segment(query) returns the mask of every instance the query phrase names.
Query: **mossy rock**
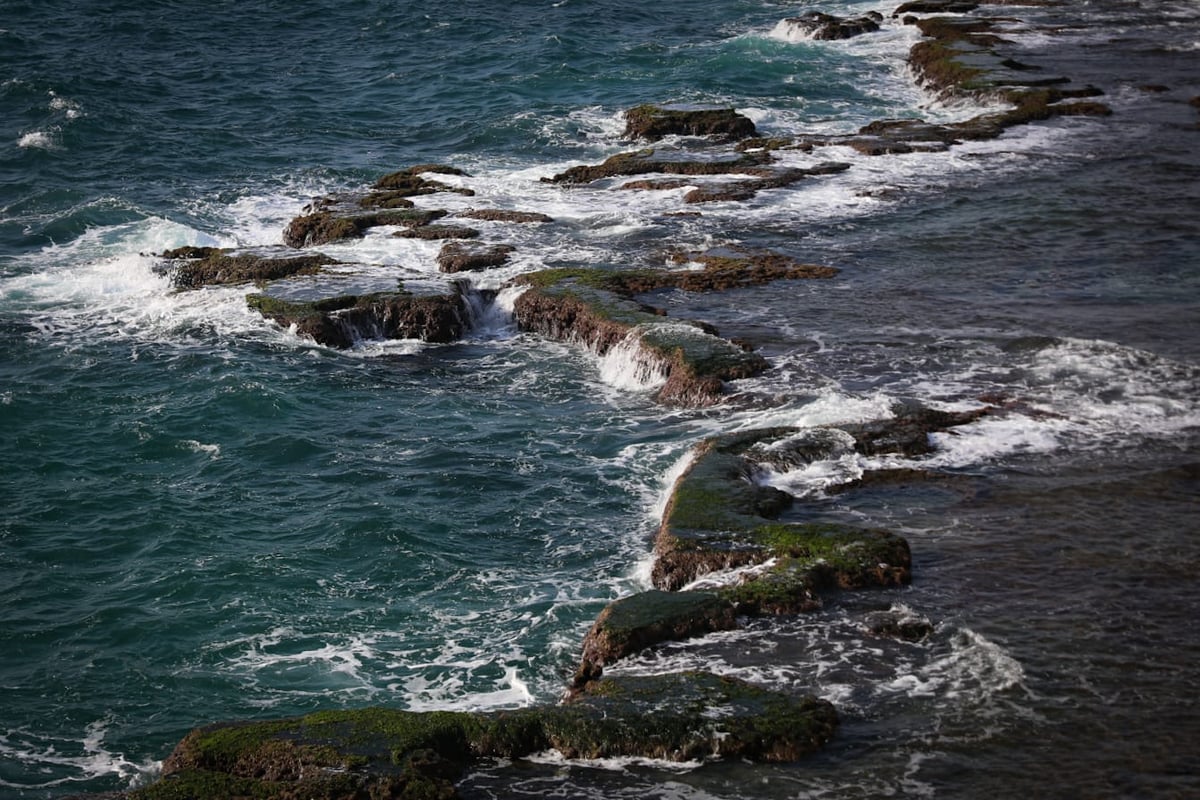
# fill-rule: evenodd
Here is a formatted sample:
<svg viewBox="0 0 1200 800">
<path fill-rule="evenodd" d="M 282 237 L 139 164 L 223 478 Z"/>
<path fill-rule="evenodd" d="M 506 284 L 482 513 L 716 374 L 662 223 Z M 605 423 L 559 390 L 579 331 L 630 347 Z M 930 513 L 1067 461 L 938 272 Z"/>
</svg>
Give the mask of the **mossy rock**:
<svg viewBox="0 0 1200 800">
<path fill-rule="evenodd" d="M 454 782 L 479 758 L 520 758 L 554 747 L 569 757 L 598 758 L 625 756 L 685 760 L 726 757 L 768 761 L 794 761 L 822 746 L 834 733 L 838 719 L 831 705 L 815 698 L 781 693 L 705 673 L 681 673 L 643 678 L 607 678 L 591 683 L 568 704 L 493 712 L 416 712 L 383 708 L 318 712 L 297 718 L 207 726 L 188 733 L 164 763 L 162 777 L 157 783 L 128 793 L 129 800 L 164 800 L 238 797 L 268 800 L 332 800 L 344 798 L 454 798 Z"/>
<path fill-rule="evenodd" d="M 514 303 L 514 317 L 520 329 L 535 332 L 560 340 L 581 343 L 601 355 L 629 339 L 636 340 L 644 355 L 654 358 L 659 373 L 666 376 L 666 382 L 656 395 L 658 401 L 677 405 L 702 406 L 720 402 L 724 395 L 724 382 L 761 373 L 769 366 L 763 358 L 719 337 L 712 329 L 693 322 L 664 323 L 655 311 L 611 289 L 620 280 L 601 270 L 561 269 L 521 276 L 519 282 L 530 287 Z"/>
<path fill-rule="evenodd" d="M 183 248 L 163 253 L 162 257 L 169 260 L 166 270 L 177 289 L 196 289 L 205 286 L 250 283 L 260 284 L 286 277 L 316 274 L 325 266 L 340 263 L 337 259 L 320 254 L 298 256 L 290 254 L 284 256 L 248 252 L 238 253 L 216 248 Z"/>
<path fill-rule="evenodd" d="M 392 225 L 411 227 L 425 225 L 447 215 L 446 211 L 438 209 L 387 208 L 368 212 L 354 213 L 326 210 L 321 210 L 294 218 L 285 229 L 283 236 L 284 241 L 289 247 L 300 248 L 320 245 L 348 239 L 361 238 L 367 230 L 374 227 Z"/>
<path fill-rule="evenodd" d="M 262 294 L 254 294 L 247 297 L 247 305 L 283 326 L 295 326 L 297 333 L 329 347 L 348 349 L 359 339 L 414 339 L 434 343 L 447 343 L 460 339 L 468 326 L 468 317 L 460 294 L 424 296 L 420 297 L 402 291 L 362 295 L 343 295 L 311 302 L 288 301 Z"/>
<path fill-rule="evenodd" d="M 712 136 L 727 140 L 742 139 L 758 135 L 753 121 L 731 108 L 688 108 L 644 104 L 625 111 L 626 126 L 623 136 L 629 139 L 643 139 L 654 141 L 670 135 L 693 136 Z"/>
<path fill-rule="evenodd" d="M 635 300 L 634 296 L 671 288 L 699 292 L 718 291 L 763 284 L 776 280 L 826 278 L 837 274 L 837 268 L 803 263 L 782 254 L 761 250 L 730 250 L 693 254 L 677 254 L 676 261 L 699 260 L 705 267 L 701 270 L 634 269 L 612 270 L 581 267 L 557 268 L 519 276 L 516 281 L 531 288 L 515 303 L 517 325 L 558 339 L 581 342 L 602 354 L 628 337 L 636 336 L 644 352 L 655 357 L 667 382 L 658 393 L 659 401 L 681 405 L 707 405 L 722 399 L 725 382 L 759 375 L 770 366 L 760 355 L 719 336 L 716 330 L 699 322 L 665 323 L 657 310 Z"/>
<path fill-rule="evenodd" d="M 609 604 L 601 613 L 584 640 L 581 662 L 572 685 L 577 690 L 600 676 L 604 666 L 648 647 L 667 641 L 676 641 L 716 631 L 733 629 L 737 625 L 733 605 L 711 592 L 668 592 L 653 590 L 625 597 Z"/>
<path fill-rule="evenodd" d="M 911 579 L 911 555 L 906 541 L 888 532 L 834 523 L 784 523 L 776 521 L 794 500 L 791 495 L 757 480 L 766 464 L 786 469 L 852 451 L 868 455 L 897 452 L 913 455 L 929 452 L 928 433 L 978 419 L 985 411 L 961 413 L 902 407 L 891 421 L 817 429 L 774 428 L 705 439 L 695 450 L 693 461 L 673 486 L 656 540 L 652 581 L 659 589 L 676 590 L 706 574 L 776 561 L 775 567 L 746 574 L 722 595 L 745 613 L 791 612 L 812 605 L 812 591 L 902 585 Z M 762 586 L 750 586 L 752 581 L 766 581 Z"/>
</svg>

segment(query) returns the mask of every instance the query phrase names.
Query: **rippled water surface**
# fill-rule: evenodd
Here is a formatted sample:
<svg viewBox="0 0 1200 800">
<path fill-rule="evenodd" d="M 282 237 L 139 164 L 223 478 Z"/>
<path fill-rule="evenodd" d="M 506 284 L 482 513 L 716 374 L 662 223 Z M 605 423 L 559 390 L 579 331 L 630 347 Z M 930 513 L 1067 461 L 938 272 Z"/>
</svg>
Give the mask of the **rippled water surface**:
<svg viewBox="0 0 1200 800">
<path fill-rule="evenodd" d="M 899 400 L 966 409 L 1000 397 L 1015 410 L 936 436 L 937 451 L 914 461 L 837 458 L 779 478 L 812 511 L 903 533 L 915 554 L 912 587 L 832 596 L 821 611 L 653 650 L 616 666 L 615 673 L 705 668 L 835 702 L 842 726 L 826 750 L 796 765 L 582 763 L 547 755 L 514 764 L 484 764 L 459 787 L 465 797 L 1188 797 L 1200 792 L 1197 664 L 1200 375 L 1200 112 L 1194 106 L 1200 15 L 1192 3 L 1100 1 L 1063 7 L 1004 9 L 1030 23 L 1012 34 L 1019 59 L 1102 89 L 1112 117 L 1055 119 L 943 152 L 870 158 L 845 149 L 780 155 L 798 166 L 843 159 L 850 170 L 682 217 L 682 191 L 643 193 L 560 187 L 538 179 L 623 151 L 621 110 L 648 101 L 733 104 L 768 134 L 848 132 L 881 117 L 967 118 L 981 109 L 940 104 L 916 88 L 903 60 L 917 33 L 889 18 L 880 34 L 844 42 L 787 41 L 777 23 L 804 10 L 892 13 L 879 2 L 554 2 L 300 3 L 7 3 L 0 24 L 0 688 L 0 797 L 49 798 L 142 785 L 188 729 L 204 723 L 376 704 L 416 709 L 491 709 L 555 701 L 574 668 L 582 636 L 606 602 L 643 588 L 663 494 L 693 445 L 707 435 L 770 425 L 815 425 L 886 418 Z M 734 387 L 748 400 L 698 412 L 657 407 L 631 364 L 515 331 L 499 306 L 462 343 L 363 342 L 347 353 L 319 347 L 247 309 L 244 286 L 175 293 L 150 254 L 181 245 L 268 246 L 314 194 L 360 187 L 398 167 L 437 161 L 461 167 L 473 195 L 418 198 L 427 207 L 541 210 L 554 225 L 480 227 L 516 249 L 510 268 L 472 277 L 482 289 L 547 265 L 662 265 L 666 250 L 745 244 L 840 268 L 837 277 L 705 295 L 666 291 L 649 298 L 675 316 L 705 319 L 758 348 L 773 369 Z M 437 244 L 377 234 L 327 251 L 414 286 L 435 285 Z M 862 631 L 866 614 L 891 607 L 930 621 L 935 634 L 919 644 L 871 638 Z M 824 490 L 879 465 L 926 467 L 939 479 L 836 494 Z"/>
</svg>

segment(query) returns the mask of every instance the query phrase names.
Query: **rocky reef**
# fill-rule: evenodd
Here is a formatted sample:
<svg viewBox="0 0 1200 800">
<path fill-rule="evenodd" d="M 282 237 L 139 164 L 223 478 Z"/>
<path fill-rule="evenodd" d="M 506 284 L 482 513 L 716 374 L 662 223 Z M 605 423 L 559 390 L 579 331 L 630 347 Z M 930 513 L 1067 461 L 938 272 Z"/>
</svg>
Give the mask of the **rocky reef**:
<svg viewBox="0 0 1200 800">
<path fill-rule="evenodd" d="M 826 591 L 901 586 L 911 581 L 911 554 L 906 540 L 885 530 L 863 528 L 828 519 L 782 520 L 796 498 L 769 483 L 771 474 L 842 455 L 923 454 L 931 452 L 930 434 L 978 420 L 995 409 L 950 413 L 922 407 L 900 405 L 891 419 L 869 423 L 812 428 L 779 428 L 754 430 L 706 439 L 694 449 L 691 463 L 675 482 L 655 540 L 652 579 L 655 589 L 615 601 L 601 613 L 586 638 L 573 686 L 577 691 L 601 675 L 605 666 L 654 645 L 736 627 L 737 617 L 805 613 L 822 607 L 821 594 Z M 879 634 L 912 635 L 912 627 L 877 625 Z M 925 473 L 906 470 L 900 481 L 921 480 Z"/>
<path fill-rule="evenodd" d="M 519 327 L 554 338 L 583 344 L 601 356 L 618 346 L 631 347 L 647 377 L 660 376 L 664 382 L 655 397 L 662 403 L 703 407 L 721 401 L 726 392 L 726 381 L 755 376 L 768 368 L 766 360 L 719 336 L 714 327 L 695 321 L 663 321 L 663 311 L 635 300 L 636 296 L 672 287 L 697 292 L 722 290 L 779 280 L 829 277 L 837 273 L 834 268 L 804 264 L 778 254 L 768 252 L 695 254 L 701 271 L 561 269 L 522 275 L 517 280 L 528 288 L 514 304 L 514 317 Z M 687 261 L 687 255 L 676 254 L 676 260 Z"/>
<path fill-rule="evenodd" d="M 834 734 L 838 717 L 831 704 L 807 695 L 776 692 L 700 671 L 644 677 L 611 674 L 620 661 L 666 643 L 736 628 L 747 618 L 813 612 L 839 592 L 900 587 L 913 580 L 909 542 L 891 531 L 849 524 L 784 491 L 780 476 L 813 462 L 845 456 L 865 461 L 890 454 L 916 460 L 932 451 L 931 435 L 974 422 L 986 414 L 1025 413 L 1018 405 L 983 398 L 977 411 L 955 412 L 899 404 L 885 420 L 831 426 L 751 430 L 703 439 L 673 486 L 653 542 L 652 588 L 618 599 L 601 611 L 582 643 L 580 658 L 560 703 L 489 713 L 403 711 L 385 708 L 320 712 L 292 719 L 213 725 L 190 732 L 164 764 L 161 781 L 123 795 L 140 800 L 175 798 L 453 798 L 463 771 L 480 758 L 516 759 L 554 748 L 568 757 L 636 756 L 684 761 L 721 758 L 790 762 L 818 749 Z M 317 198 L 282 231 L 283 245 L 245 249 L 183 248 L 159 254 L 159 268 L 181 292 L 245 283 L 256 287 L 246 302 L 265 317 L 329 348 L 349 348 L 365 338 L 396 338 L 448 344 L 470 334 L 473 303 L 494 297 L 475 288 L 472 277 L 511 266 L 517 244 L 487 239 L 488 225 L 556 225 L 554 218 L 515 208 L 429 208 L 430 197 L 473 197 L 464 172 L 448 165 L 422 164 L 389 173 L 364 190 Z M 907 62 L 924 88 L 944 99 L 986 100 L 1008 106 L 961 122 L 936 124 L 917 119 L 878 120 L 851 134 L 760 137 L 754 122 L 732 109 L 643 104 L 627 110 L 623 138 L 650 145 L 541 178 L 559 191 L 678 192 L 682 204 L 735 203 L 852 168 L 836 159 L 795 167 L 779 155 L 842 146 L 871 156 L 938 151 L 1053 116 L 1110 114 L 1096 90 L 1018 61 L 1006 50 L 1005 19 L 971 14 L 985 3 L 926 0 L 901 5 L 892 17 L 921 31 Z M 659 403 L 704 408 L 738 397 L 731 383 L 770 369 L 765 356 L 726 338 L 705 321 L 671 318 L 653 303 L 666 292 L 724 292 L 774 281 L 831 279 L 838 269 L 767 250 L 729 245 L 700 250 L 660 243 L 639 265 L 568 264 L 510 275 L 501 288 L 520 292 L 513 302 L 513 322 L 522 331 L 577 344 L 603 356 L 621 347 Z M 319 252 L 320 247 L 370 234 L 443 243 L 433 259 L 443 283 L 416 292 L 369 264 L 348 264 Z M 887 22 L 878 13 L 847 20 L 815 12 L 783 22 L 814 40 L 869 34 Z M 917 467 L 889 469 L 877 465 L 825 491 L 847 493 L 953 477 Z M 919 642 L 934 626 L 917 614 L 875 612 L 862 622 L 868 634 Z"/>
</svg>

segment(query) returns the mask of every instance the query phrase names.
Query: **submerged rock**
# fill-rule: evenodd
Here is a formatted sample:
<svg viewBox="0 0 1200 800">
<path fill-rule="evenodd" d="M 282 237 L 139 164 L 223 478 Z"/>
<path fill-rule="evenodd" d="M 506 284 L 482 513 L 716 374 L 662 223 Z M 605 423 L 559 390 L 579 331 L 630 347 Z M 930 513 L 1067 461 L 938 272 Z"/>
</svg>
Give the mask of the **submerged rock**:
<svg viewBox="0 0 1200 800">
<path fill-rule="evenodd" d="M 865 616 L 863 627 L 865 631 L 874 636 L 898 639 L 903 641 L 920 642 L 932 635 L 936 627 L 931 621 L 904 608 L 894 608 L 889 610 L 873 612 Z"/>
<path fill-rule="evenodd" d="M 130 800 L 163 800 L 178 798 L 254 797 L 262 800 L 368 798 L 457 798 L 454 784 L 471 764 L 481 758 L 516 759 L 553 748 L 569 758 L 643 757 L 678 761 L 718 758 L 736 758 L 769 762 L 795 761 L 821 747 L 835 732 L 838 717 L 831 704 L 810 696 L 779 693 L 708 673 L 692 672 L 643 677 L 607 678 L 587 685 L 566 704 L 493 712 L 417 712 L 383 708 L 319 712 L 283 720 L 212 725 L 189 732 L 164 763 L 160 781 L 124 795 Z"/>
</svg>

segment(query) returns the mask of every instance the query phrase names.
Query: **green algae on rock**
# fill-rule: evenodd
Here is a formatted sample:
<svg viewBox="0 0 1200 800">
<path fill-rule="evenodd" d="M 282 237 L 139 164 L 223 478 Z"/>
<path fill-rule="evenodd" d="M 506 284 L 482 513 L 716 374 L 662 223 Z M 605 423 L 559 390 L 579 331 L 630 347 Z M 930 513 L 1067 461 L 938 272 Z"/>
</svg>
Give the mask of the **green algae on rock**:
<svg viewBox="0 0 1200 800">
<path fill-rule="evenodd" d="M 582 658 L 573 683 L 574 690 L 599 677 L 604 665 L 661 642 L 679 640 L 702 634 L 737 627 L 734 605 L 711 592 L 671 592 L 651 590 L 622 598 L 609 604 L 601 613 L 584 640 Z"/>
<path fill-rule="evenodd" d="M 369 212 L 321 210 L 294 218 L 285 229 L 283 236 L 285 242 L 289 247 L 300 248 L 314 246 L 346 239 L 361 238 L 366 230 L 375 227 L 392 225 L 410 227 L 425 225 L 446 215 L 447 211 L 436 209 L 392 208 Z"/>
<path fill-rule="evenodd" d="M 736 758 L 770 762 L 795 761 L 823 746 L 837 727 L 837 712 L 826 701 L 767 690 L 735 679 L 696 672 L 641 677 L 607 678 L 590 683 L 564 704 L 493 712 L 419 712 L 382 708 L 319 712 L 292 719 L 212 725 L 189 732 L 165 762 L 159 782 L 127 793 L 128 800 L 174 800 L 178 798 L 254 797 L 269 800 L 300 797 L 321 800 L 350 797 L 455 798 L 454 783 L 471 763 L 482 758 L 520 758 L 553 748 L 570 758 L 644 757 L 678 761 Z"/>
<path fill-rule="evenodd" d="M 320 344 L 341 349 L 350 348 L 356 340 L 368 338 L 399 339 L 414 339 L 434 343 L 448 343 L 460 338 L 469 325 L 461 294 L 417 296 L 404 291 L 364 295 L 342 295 L 315 301 L 304 302 L 283 300 L 262 293 L 247 296 L 247 303 L 266 317 L 284 326 L 295 326 L 297 333 L 313 339 Z"/>
<path fill-rule="evenodd" d="M 623 343 L 632 348 L 646 373 L 666 378 L 655 397 L 662 403 L 692 406 L 712 405 L 722 399 L 725 381 L 754 376 L 768 368 L 765 359 L 717 336 L 713 330 L 692 322 L 664 322 L 658 313 L 615 290 L 616 286 L 605 270 L 567 269 L 534 273 L 518 277 L 518 282 L 529 287 L 514 303 L 514 318 L 520 328 L 565 341 L 581 343 L 601 356 Z"/>
<path fill-rule="evenodd" d="M 163 252 L 158 256 L 164 260 L 159 269 L 169 275 L 173 285 L 180 289 L 196 289 L 204 286 L 249 283 L 262 283 L 296 275 L 310 275 L 319 272 L 322 267 L 339 263 L 337 259 L 320 254 L 297 256 L 291 251 L 280 252 L 269 248 L 241 251 L 218 248 L 185 247 Z"/>
<path fill-rule="evenodd" d="M 909 580 L 911 559 L 906 541 L 887 532 L 830 523 L 784 524 L 775 521 L 794 500 L 789 494 L 754 481 L 761 468 L 747 453 L 753 445 L 783 438 L 793 431 L 774 429 L 712 438 L 698 446 L 692 463 L 674 485 L 656 540 L 652 581 L 657 587 L 673 591 L 710 573 L 776 561 L 765 573 L 746 573 L 738 583 L 743 586 L 765 579 L 769 584 L 725 591 L 728 599 L 746 604 L 745 613 L 803 610 L 813 604 L 812 590 L 824 588 L 901 585 Z"/>
</svg>

